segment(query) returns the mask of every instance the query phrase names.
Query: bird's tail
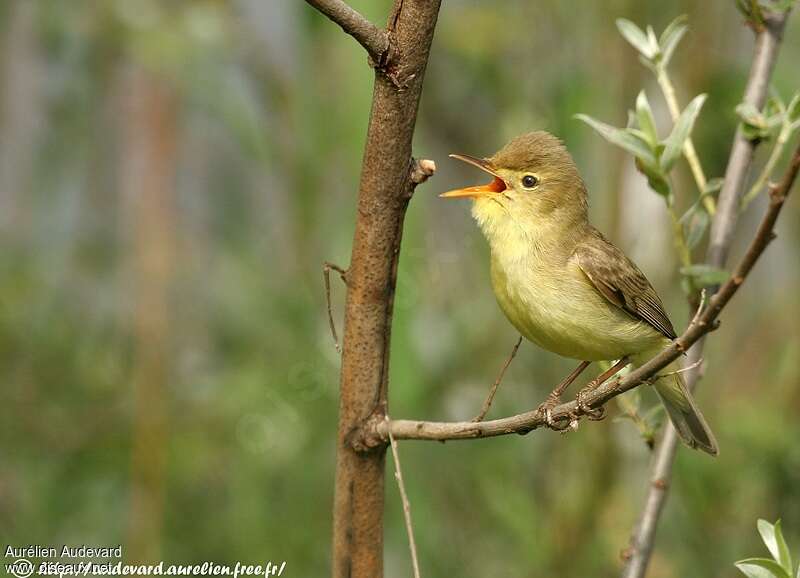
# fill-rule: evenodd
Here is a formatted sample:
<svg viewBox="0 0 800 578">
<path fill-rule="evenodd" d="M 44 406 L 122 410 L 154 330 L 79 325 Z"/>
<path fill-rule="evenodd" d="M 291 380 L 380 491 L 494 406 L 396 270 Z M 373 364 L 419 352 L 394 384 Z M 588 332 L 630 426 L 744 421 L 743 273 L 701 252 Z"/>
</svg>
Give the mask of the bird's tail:
<svg viewBox="0 0 800 578">
<path fill-rule="evenodd" d="M 656 391 L 663 403 L 673 425 L 677 431 L 682 441 L 689 447 L 702 450 L 714 456 L 718 454 L 718 446 L 714 436 L 702 414 L 698 409 L 692 396 L 686 386 L 681 374 L 672 374 L 660 378 L 654 385 Z"/>
</svg>

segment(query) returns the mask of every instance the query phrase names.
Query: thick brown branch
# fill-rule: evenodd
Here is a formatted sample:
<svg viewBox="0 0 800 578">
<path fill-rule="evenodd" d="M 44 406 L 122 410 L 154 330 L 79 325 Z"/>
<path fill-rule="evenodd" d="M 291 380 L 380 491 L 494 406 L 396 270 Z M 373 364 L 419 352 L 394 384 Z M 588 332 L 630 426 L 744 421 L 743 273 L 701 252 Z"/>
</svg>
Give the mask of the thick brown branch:
<svg viewBox="0 0 800 578">
<path fill-rule="evenodd" d="M 652 381 L 659 371 L 677 359 L 691 346 L 715 329 L 718 316 L 738 290 L 773 237 L 774 225 L 800 168 L 800 148 L 798 148 L 787 172 L 780 184 L 773 189 L 770 204 L 748 249 L 730 278 L 709 301 L 707 307 L 672 344 L 650 360 L 622 378 L 605 383 L 584 396 L 584 403 L 590 408 L 597 408 L 613 398 L 641 384 Z M 468 439 L 527 433 L 546 424 L 545 416 L 537 409 L 514 416 L 481 422 L 440 422 L 401 420 L 370 422 L 361 433 L 358 442 L 362 448 L 386 445 L 390 432 L 395 439 L 445 440 Z M 550 414 L 554 420 L 572 420 L 580 413 L 574 400 L 557 406 Z"/>
<path fill-rule="evenodd" d="M 382 62 L 385 34 L 347 10 L 341 1 L 309 0 L 312 5 L 328 10 L 327 14 L 367 47 L 377 64 L 372 103 L 359 185 L 356 223 L 347 281 L 337 440 L 332 573 L 335 578 L 383 576 L 383 520 L 385 445 L 372 452 L 356 452 L 350 441 L 362 423 L 382 420 L 387 410 L 390 341 L 394 300 L 404 217 L 414 187 L 411 148 L 424 75 L 439 9 L 440 0 L 396 0 L 389 19 L 393 46 L 391 62 Z M 431 172 L 429 165 L 420 167 L 421 172 Z M 398 79 L 402 80 L 403 90 L 398 90 Z"/>
<path fill-rule="evenodd" d="M 343 31 L 350 35 L 363 46 L 376 66 L 383 66 L 388 58 L 390 46 L 389 32 L 376 26 L 357 11 L 341 0 L 305 0 L 311 5 L 341 27 Z"/>
</svg>

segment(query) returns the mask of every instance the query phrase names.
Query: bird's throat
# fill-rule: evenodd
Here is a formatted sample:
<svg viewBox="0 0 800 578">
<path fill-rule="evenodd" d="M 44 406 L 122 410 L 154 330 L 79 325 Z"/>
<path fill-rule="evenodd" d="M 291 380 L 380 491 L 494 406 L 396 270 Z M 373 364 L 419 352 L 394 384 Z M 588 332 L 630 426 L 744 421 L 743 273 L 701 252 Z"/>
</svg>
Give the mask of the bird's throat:
<svg viewBox="0 0 800 578">
<path fill-rule="evenodd" d="M 517 211 L 507 205 L 512 201 L 500 198 L 481 198 L 474 201 L 472 209 L 473 217 L 489 243 L 493 255 L 505 262 L 530 259 L 561 260 L 571 254 L 590 226 L 584 216 L 565 214 L 560 215 L 551 215 L 543 219 L 537 219 L 536 214 Z"/>
</svg>

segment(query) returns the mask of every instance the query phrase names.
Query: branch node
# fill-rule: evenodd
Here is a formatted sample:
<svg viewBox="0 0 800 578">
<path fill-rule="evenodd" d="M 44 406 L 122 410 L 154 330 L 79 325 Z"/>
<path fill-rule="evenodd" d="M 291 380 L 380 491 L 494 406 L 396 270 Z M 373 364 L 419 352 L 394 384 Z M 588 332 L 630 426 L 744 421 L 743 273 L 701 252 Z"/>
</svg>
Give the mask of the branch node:
<svg viewBox="0 0 800 578">
<path fill-rule="evenodd" d="M 669 487 L 669 481 L 666 479 L 662 478 L 658 478 L 654 480 L 653 480 L 652 484 L 654 488 L 664 491 L 665 490 Z"/>
<path fill-rule="evenodd" d="M 425 159 L 415 159 L 412 157 L 411 162 L 410 179 L 414 186 L 424 183 L 429 177 L 433 176 L 436 170 L 436 165 L 433 160 Z"/>
<path fill-rule="evenodd" d="M 345 438 L 345 444 L 350 446 L 356 453 L 364 453 L 376 450 L 382 450 L 388 445 L 386 440 L 391 423 L 382 412 L 374 412 L 358 426 L 352 429 Z M 385 432 L 380 430 L 385 428 Z"/>
<path fill-rule="evenodd" d="M 312 6 L 341 27 L 343 31 L 353 37 L 368 52 L 370 65 L 379 68 L 386 65 L 392 53 L 392 44 L 390 32 L 378 27 L 342 0 L 305 0 Z"/>
</svg>

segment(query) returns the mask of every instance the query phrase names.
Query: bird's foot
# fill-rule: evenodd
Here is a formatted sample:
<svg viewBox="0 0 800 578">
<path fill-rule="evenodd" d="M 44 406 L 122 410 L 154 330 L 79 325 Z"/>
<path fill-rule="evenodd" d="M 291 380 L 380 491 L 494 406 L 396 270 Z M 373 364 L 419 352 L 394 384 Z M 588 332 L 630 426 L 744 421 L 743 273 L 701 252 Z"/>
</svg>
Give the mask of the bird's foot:
<svg viewBox="0 0 800 578">
<path fill-rule="evenodd" d="M 556 392 L 552 392 L 546 399 L 537 409 L 538 412 L 544 416 L 546 426 L 555 431 L 563 432 L 572 428 L 572 419 L 560 418 L 555 420 L 552 416 L 552 410 L 561 403 L 560 397 Z M 568 423 L 564 424 L 565 419 Z"/>
<path fill-rule="evenodd" d="M 593 382 L 587 386 L 579 391 L 576 397 L 577 411 L 579 415 L 585 415 L 589 420 L 598 421 L 604 419 L 605 415 L 605 409 L 603 405 L 597 408 L 592 408 L 586 403 L 585 398 L 596 386 Z"/>
</svg>

